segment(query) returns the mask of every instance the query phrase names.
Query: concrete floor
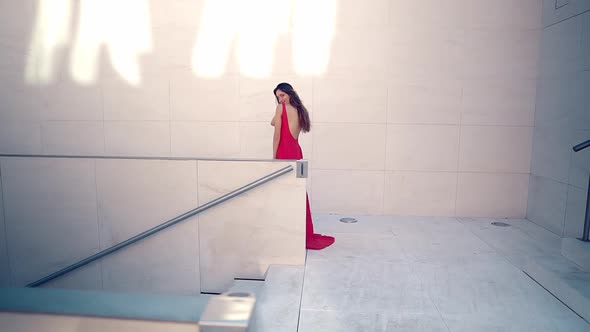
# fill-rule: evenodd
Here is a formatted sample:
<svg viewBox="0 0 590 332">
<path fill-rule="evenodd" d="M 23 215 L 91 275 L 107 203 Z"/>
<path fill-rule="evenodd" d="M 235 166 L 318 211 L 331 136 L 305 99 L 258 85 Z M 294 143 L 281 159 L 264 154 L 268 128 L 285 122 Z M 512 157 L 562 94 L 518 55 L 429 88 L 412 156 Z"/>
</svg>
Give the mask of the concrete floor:
<svg viewBox="0 0 590 332">
<path fill-rule="evenodd" d="M 526 220 L 499 220 L 510 224 L 509 228 L 489 225 L 494 219 L 471 219 L 467 218 L 360 216 L 356 224 L 339 223 L 339 215 L 316 215 L 314 221 L 316 232 L 335 236 L 337 240 L 333 246 L 321 251 L 308 251 L 304 274 L 298 325 L 298 332 L 405 331 L 590 331 L 590 325 L 528 276 L 521 269 L 527 260 L 560 257 L 561 238 Z"/>
</svg>

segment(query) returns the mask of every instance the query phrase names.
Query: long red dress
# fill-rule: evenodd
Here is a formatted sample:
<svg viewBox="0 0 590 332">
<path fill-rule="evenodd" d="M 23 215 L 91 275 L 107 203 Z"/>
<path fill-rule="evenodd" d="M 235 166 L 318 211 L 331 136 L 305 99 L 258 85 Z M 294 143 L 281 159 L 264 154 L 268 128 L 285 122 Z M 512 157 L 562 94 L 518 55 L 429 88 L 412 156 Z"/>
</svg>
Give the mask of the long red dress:
<svg viewBox="0 0 590 332">
<path fill-rule="evenodd" d="M 293 136 L 290 131 L 286 109 L 286 106 L 283 102 L 282 106 L 280 139 L 276 155 L 276 159 L 284 159 L 297 160 L 303 158 L 302 150 L 297 140 Z M 312 220 L 308 196 L 306 195 L 306 248 L 309 249 L 319 250 L 327 247 L 334 243 L 335 239 L 332 237 L 314 233 Z"/>
</svg>

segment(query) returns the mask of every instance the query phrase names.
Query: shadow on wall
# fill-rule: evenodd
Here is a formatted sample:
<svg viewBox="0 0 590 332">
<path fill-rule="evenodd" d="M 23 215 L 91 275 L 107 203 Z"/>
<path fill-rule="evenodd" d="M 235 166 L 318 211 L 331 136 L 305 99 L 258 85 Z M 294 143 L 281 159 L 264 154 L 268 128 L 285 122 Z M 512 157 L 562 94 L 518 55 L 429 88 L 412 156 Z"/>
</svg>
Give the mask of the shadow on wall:
<svg viewBox="0 0 590 332">
<path fill-rule="evenodd" d="M 197 77 L 214 78 L 222 76 L 227 70 L 231 52 L 235 49 L 240 74 L 248 77 L 259 78 L 269 77 L 273 66 L 277 39 L 284 34 L 290 34 L 292 66 L 297 75 L 319 75 L 325 71 L 329 60 L 331 41 L 333 37 L 336 14 L 336 0 L 253 0 L 249 1 L 233 0 L 205 0 L 202 7 L 191 2 L 189 7 L 177 12 L 172 8 L 178 4 L 163 2 L 150 2 L 146 0 L 38 0 L 35 17 L 24 65 L 24 79 L 28 85 L 47 85 L 56 81 L 61 71 L 79 85 L 90 85 L 96 82 L 101 70 L 101 55 L 108 57 L 114 71 L 129 85 L 136 86 L 142 82 L 142 60 L 155 58 L 160 46 L 163 52 L 176 52 L 173 57 L 180 60 L 174 64 L 190 68 Z M 158 31 L 161 20 L 167 26 L 161 40 L 154 38 L 154 31 Z M 186 40 L 178 40 L 179 34 L 187 34 Z"/>
</svg>

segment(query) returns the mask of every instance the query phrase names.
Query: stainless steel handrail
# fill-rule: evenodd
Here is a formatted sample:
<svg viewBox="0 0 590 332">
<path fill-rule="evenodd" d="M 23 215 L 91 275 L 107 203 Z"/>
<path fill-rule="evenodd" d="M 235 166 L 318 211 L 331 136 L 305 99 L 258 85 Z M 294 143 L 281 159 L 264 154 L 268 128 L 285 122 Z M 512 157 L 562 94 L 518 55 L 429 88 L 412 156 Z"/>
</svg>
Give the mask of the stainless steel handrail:
<svg viewBox="0 0 590 332">
<path fill-rule="evenodd" d="M 203 205 L 152 228 L 118 244 L 97 253 L 69 266 L 25 286 L 28 287 L 37 287 L 54 279 L 64 275 L 74 270 L 90 263 L 114 252 L 137 242 L 162 230 L 193 216 L 237 196 L 255 188 L 278 177 L 290 172 L 294 170 L 293 166 L 289 165 L 265 176 Z"/>
<path fill-rule="evenodd" d="M 576 145 L 572 148 L 575 152 L 577 152 L 586 148 L 590 147 L 590 140 L 587 140 L 587 141 L 580 143 Z"/>
<path fill-rule="evenodd" d="M 589 179 L 588 190 L 587 195 L 585 215 L 584 228 L 581 240 L 585 242 L 590 242 L 590 210 L 589 212 L 590 206 L 590 176 Z M 586 148 L 590 147 L 590 140 L 585 141 L 576 145 L 572 148 L 574 152 L 578 152 Z"/>
</svg>

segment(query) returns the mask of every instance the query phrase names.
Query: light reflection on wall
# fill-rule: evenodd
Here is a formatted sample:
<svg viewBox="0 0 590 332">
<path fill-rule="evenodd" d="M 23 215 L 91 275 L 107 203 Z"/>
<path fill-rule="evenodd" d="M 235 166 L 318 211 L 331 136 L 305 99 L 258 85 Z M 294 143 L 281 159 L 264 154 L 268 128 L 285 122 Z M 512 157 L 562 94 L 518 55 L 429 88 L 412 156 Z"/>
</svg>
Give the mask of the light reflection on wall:
<svg viewBox="0 0 590 332">
<path fill-rule="evenodd" d="M 96 81 L 101 47 L 106 47 L 111 62 L 116 72 L 131 85 L 140 84 L 139 56 L 150 51 L 152 47 L 148 0 L 79 0 L 79 17 L 76 35 L 71 49 L 69 71 L 72 78 L 80 84 L 91 84 Z M 70 44 L 73 34 L 70 30 L 72 23 L 73 0 L 40 0 L 37 15 L 33 38 L 32 37 L 25 73 L 25 80 L 31 84 L 48 84 L 56 80 L 55 68 L 59 66 L 55 58 L 56 52 Z"/>
<path fill-rule="evenodd" d="M 294 68 L 296 73 L 300 75 L 319 75 L 325 72 L 329 63 L 331 42 L 333 38 L 336 21 L 336 0 L 296 0 L 297 4 L 294 9 L 293 20 L 294 20 L 292 36 L 293 40 L 292 44 Z"/>
<path fill-rule="evenodd" d="M 55 56 L 58 49 L 66 46 L 70 38 L 70 31 L 72 7 L 72 0 L 40 0 L 32 39 L 29 48 L 29 52 L 25 72 L 25 79 L 27 83 L 45 84 L 49 83 L 54 79 L 56 62 Z"/>
<path fill-rule="evenodd" d="M 192 67 L 195 74 L 200 77 L 211 78 L 222 76 L 225 72 L 230 60 L 232 45 L 236 45 L 240 73 L 245 76 L 255 78 L 268 77 L 272 71 L 276 41 L 280 34 L 288 33 L 291 8 L 291 0 L 208 0 L 205 4 L 199 30 L 193 51 L 192 62 Z"/>
<path fill-rule="evenodd" d="M 80 14 L 77 37 L 74 44 L 70 66 L 70 74 L 78 83 L 89 84 L 95 82 L 97 77 L 98 58 L 101 46 L 106 46 L 113 67 L 129 84 L 138 85 L 140 81 L 139 57 L 143 54 L 150 52 L 152 48 L 151 31 L 149 16 L 149 6 L 147 0 L 80 0 Z"/>
<path fill-rule="evenodd" d="M 291 34 L 293 68 L 298 75 L 318 75 L 324 73 L 328 65 L 336 15 L 336 0 L 206 0 L 192 55 L 187 55 L 187 62 L 191 61 L 193 71 L 197 76 L 213 78 L 222 76 L 226 72 L 232 47 L 236 47 L 240 74 L 254 78 L 262 78 L 270 76 L 273 69 L 276 43 L 279 36 Z M 25 71 L 25 80 L 31 84 L 49 84 L 56 80 L 55 68 L 60 67 L 59 60 L 69 59 L 70 63 L 66 65 L 73 80 L 81 84 L 94 84 L 98 78 L 101 49 L 105 48 L 115 71 L 131 85 L 139 85 L 141 81 L 140 57 L 152 51 L 152 38 L 148 0 L 39 0 L 38 10 Z M 74 28 L 74 8 L 78 8 L 79 17 Z M 58 57 L 59 51 L 69 48 L 70 54 Z"/>
<path fill-rule="evenodd" d="M 246 76 L 254 78 L 261 78 L 270 76 L 273 65 L 276 41 L 280 34 L 284 34 L 288 32 L 291 6 L 290 0 L 252 0 L 250 1 L 239 1 L 243 7 L 242 11 L 245 15 L 242 16 L 240 21 L 239 40 L 237 49 L 240 69 L 240 73 Z"/>
<path fill-rule="evenodd" d="M 201 18 L 200 28 L 198 32 L 192 58 L 192 67 L 195 74 L 201 77 L 216 77 L 220 76 L 224 73 L 237 28 L 240 12 L 231 8 L 240 1 L 232 0 L 206 1 L 203 11 L 204 13 Z"/>
<path fill-rule="evenodd" d="M 292 56 L 295 73 L 301 75 L 318 75 L 325 72 L 329 61 L 331 42 L 333 37 L 336 13 L 336 0 L 252 0 L 247 2 L 238 0 L 208 0 L 205 5 L 201 25 L 193 53 L 192 63 L 193 71 L 197 76 L 212 78 L 223 75 L 228 63 L 231 46 L 237 37 L 238 60 L 240 67 L 240 73 L 248 77 L 261 78 L 270 76 L 273 65 L 276 39 L 282 34 L 286 34 L 292 25 Z"/>
</svg>

